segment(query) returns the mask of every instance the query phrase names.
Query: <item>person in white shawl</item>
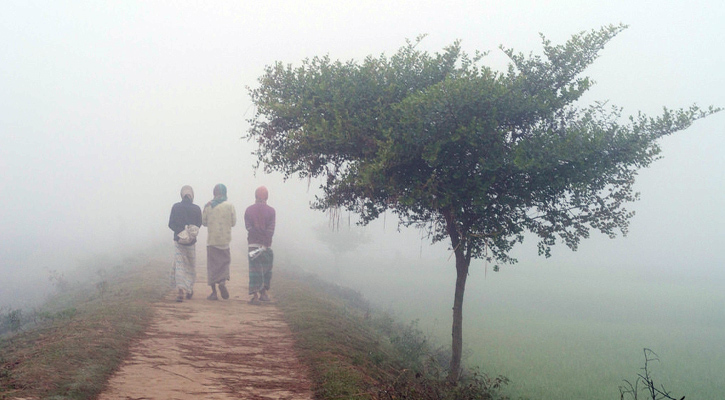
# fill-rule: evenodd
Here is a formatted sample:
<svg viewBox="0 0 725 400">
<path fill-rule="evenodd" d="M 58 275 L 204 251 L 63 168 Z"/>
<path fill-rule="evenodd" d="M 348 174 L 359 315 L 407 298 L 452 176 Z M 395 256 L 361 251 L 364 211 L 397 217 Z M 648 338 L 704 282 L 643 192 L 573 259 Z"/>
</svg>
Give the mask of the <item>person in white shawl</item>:
<svg viewBox="0 0 725 400">
<path fill-rule="evenodd" d="M 205 205 L 202 216 L 202 225 L 208 228 L 207 245 L 207 273 L 208 283 L 213 291 L 207 298 L 211 300 L 218 300 L 216 286 L 218 285 L 222 299 L 229 299 L 229 294 L 225 284 L 230 278 L 230 272 L 229 268 L 231 259 L 230 254 L 231 230 L 236 224 L 236 212 L 234 206 L 227 201 L 227 187 L 222 184 L 217 184 L 213 189 L 214 198 Z"/>
</svg>

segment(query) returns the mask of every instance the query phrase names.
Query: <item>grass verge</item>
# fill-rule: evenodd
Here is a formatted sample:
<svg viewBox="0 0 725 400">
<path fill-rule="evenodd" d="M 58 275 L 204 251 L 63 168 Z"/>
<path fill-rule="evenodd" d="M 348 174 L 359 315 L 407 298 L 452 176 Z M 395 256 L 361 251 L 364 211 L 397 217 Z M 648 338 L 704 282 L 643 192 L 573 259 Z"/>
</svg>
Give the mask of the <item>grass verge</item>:
<svg viewBox="0 0 725 400">
<path fill-rule="evenodd" d="M 325 282 L 309 274 L 279 271 L 275 276 L 275 296 L 288 324 L 295 335 L 298 355 L 310 368 L 316 397 L 323 400 L 342 399 L 416 399 L 445 400 L 500 399 L 498 389 L 509 381 L 504 377 L 491 378 L 474 370 L 467 371 L 459 385 L 451 385 L 445 380 L 448 349 L 433 346 L 417 327 L 416 321 L 406 325 L 397 322 L 387 314 L 374 310 L 358 292 Z"/>
<path fill-rule="evenodd" d="M 138 264 L 132 262 L 100 275 L 99 282 L 87 282 L 65 287 L 42 308 L 27 316 L 29 320 L 19 331 L 0 340 L 0 399 L 18 398 L 35 399 L 85 399 L 94 398 L 100 393 L 108 378 L 118 366 L 127 354 L 130 343 L 144 331 L 152 317 L 151 304 L 168 292 L 166 260 Z"/>
</svg>

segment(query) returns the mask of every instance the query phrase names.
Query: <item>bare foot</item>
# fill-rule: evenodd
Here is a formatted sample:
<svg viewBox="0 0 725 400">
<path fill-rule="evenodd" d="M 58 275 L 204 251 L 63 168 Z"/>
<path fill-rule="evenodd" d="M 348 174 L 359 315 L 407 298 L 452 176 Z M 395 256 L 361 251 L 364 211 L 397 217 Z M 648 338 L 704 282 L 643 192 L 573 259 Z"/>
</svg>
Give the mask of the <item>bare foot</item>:
<svg viewBox="0 0 725 400">
<path fill-rule="evenodd" d="M 219 287 L 219 289 L 222 299 L 227 299 L 229 298 L 229 294 L 227 289 L 225 285 L 220 284 Z"/>
</svg>

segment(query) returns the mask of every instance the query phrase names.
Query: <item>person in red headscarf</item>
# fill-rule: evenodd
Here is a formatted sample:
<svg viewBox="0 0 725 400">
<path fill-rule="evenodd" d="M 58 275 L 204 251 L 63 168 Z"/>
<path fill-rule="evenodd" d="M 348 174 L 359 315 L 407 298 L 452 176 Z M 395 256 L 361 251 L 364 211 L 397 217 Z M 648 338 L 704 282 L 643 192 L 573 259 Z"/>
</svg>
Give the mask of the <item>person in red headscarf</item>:
<svg viewBox="0 0 725 400">
<path fill-rule="evenodd" d="M 273 257 L 273 252 L 271 248 L 272 240 L 275 231 L 276 217 L 275 209 L 267 204 L 269 194 L 266 187 L 260 186 L 255 191 L 255 203 L 247 208 L 244 215 L 245 226 L 248 232 L 249 287 L 250 303 L 254 304 L 260 301 L 270 301 L 268 294 L 272 277 Z"/>
</svg>

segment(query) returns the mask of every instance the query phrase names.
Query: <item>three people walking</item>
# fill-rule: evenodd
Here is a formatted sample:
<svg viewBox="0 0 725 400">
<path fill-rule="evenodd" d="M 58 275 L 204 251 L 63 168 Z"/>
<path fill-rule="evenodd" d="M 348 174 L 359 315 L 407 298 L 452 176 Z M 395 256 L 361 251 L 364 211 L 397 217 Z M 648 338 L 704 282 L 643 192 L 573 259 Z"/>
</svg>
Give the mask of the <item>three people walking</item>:
<svg viewBox="0 0 725 400">
<path fill-rule="evenodd" d="M 206 204 L 203 211 L 193 203 L 194 195 L 193 190 L 189 185 L 182 187 L 181 192 L 182 201 L 173 205 L 169 221 L 169 227 L 174 232 L 175 250 L 172 268 L 171 283 L 178 291 L 177 301 L 181 302 L 192 297 L 194 284 L 196 280 L 196 254 L 195 250 L 196 234 L 201 226 L 207 227 L 207 283 L 212 288 L 208 300 L 228 299 L 230 295 L 225 283 L 230 279 L 230 270 L 231 254 L 230 245 L 232 237 L 231 232 L 237 221 L 235 206 L 227 201 L 227 187 L 218 183 L 213 190 L 213 199 Z M 261 301 L 269 301 L 274 254 L 271 248 L 276 222 L 276 210 L 267 204 L 269 193 L 266 187 L 260 186 L 255 191 L 255 202 L 245 209 L 244 221 L 247 232 L 249 271 L 249 292 L 251 304 L 257 304 Z"/>
</svg>

